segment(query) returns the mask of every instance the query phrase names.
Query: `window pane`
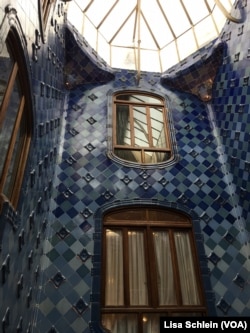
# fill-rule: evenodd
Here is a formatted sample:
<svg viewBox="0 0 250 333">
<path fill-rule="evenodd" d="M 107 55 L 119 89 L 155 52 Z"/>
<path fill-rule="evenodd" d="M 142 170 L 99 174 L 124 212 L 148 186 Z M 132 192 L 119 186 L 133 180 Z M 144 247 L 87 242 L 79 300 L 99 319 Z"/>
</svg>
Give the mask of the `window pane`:
<svg viewBox="0 0 250 333">
<path fill-rule="evenodd" d="M 148 127 L 147 122 L 146 111 L 145 107 L 134 107 L 133 110 L 134 126 L 135 146 L 138 147 L 149 147 L 150 144 L 149 139 Z"/>
<path fill-rule="evenodd" d="M 172 264 L 172 259 L 168 232 L 160 231 L 158 232 L 154 231 L 153 234 L 154 249 L 155 249 L 157 268 L 157 281 L 159 301 L 159 305 L 164 305 L 177 304 L 174 283 L 174 278 Z"/>
<path fill-rule="evenodd" d="M 141 156 L 141 152 L 140 151 L 136 151 L 124 149 L 119 149 L 115 148 L 114 151 L 116 156 L 125 160 L 133 162 L 142 162 Z"/>
<path fill-rule="evenodd" d="M 16 182 L 16 177 L 21 157 L 23 151 L 23 147 L 25 142 L 26 135 L 26 124 L 24 115 L 23 113 L 20 126 L 18 130 L 16 140 L 14 145 L 14 149 L 12 155 L 12 156 L 8 170 L 8 172 L 4 186 L 4 188 L 3 193 L 9 198 L 11 197 L 14 186 L 15 180 Z"/>
<path fill-rule="evenodd" d="M 16 81 L 13 88 L 13 90 L 12 95 L 7 109 L 5 113 L 5 117 L 2 126 L 0 130 L 0 149 L 1 153 L 0 166 L 0 173 L 2 172 L 3 168 L 10 141 L 10 139 L 12 135 L 13 128 L 15 123 L 21 98 L 21 93 L 18 85 Z"/>
<path fill-rule="evenodd" d="M 22 145 L 23 141 L 21 135 L 20 130 L 19 128 L 17 135 L 17 140 L 15 143 L 13 153 L 12 155 L 13 157 L 10 162 L 9 168 L 8 169 L 8 173 L 5 182 L 3 192 L 6 196 L 8 198 L 10 198 L 12 193 L 13 185 L 14 187 L 15 177 L 20 160 L 20 156 L 22 151 Z"/>
<path fill-rule="evenodd" d="M 155 163 L 157 161 L 157 157 L 155 152 L 151 151 L 144 151 L 144 157 L 145 163 Z"/>
<path fill-rule="evenodd" d="M 1 69 L 0 88 L 0 105 L 1 105 L 3 98 L 8 82 L 9 77 L 14 63 L 9 54 L 5 43 L 3 43 L 3 49 L 1 53 L 0 62 Z"/>
<path fill-rule="evenodd" d="M 145 163 L 157 163 L 161 162 L 166 161 L 171 158 L 171 153 L 169 152 L 157 152 L 149 151 L 145 150 Z"/>
<path fill-rule="evenodd" d="M 122 305 L 124 304 L 123 269 L 123 259 L 122 236 L 122 230 L 115 230 L 107 229 L 106 232 L 106 275 L 105 298 L 105 305 Z"/>
<path fill-rule="evenodd" d="M 129 231 L 128 234 L 129 259 L 129 268 L 130 302 L 131 305 L 147 305 L 148 303 L 147 281 L 145 260 L 144 239 L 144 233 L 140 231 Z"/>
<path fill-rule="evenodd" d="M 183 305 L 196 305 L 200 304 L 200 302 L 197 285 L 196 277 L 193 262 L 193 258 L 190 243 L 189 234 L 186 232 L 175 232 L 174 235 L 175 242 L 177 254 L 178 266 L 180 274 L 180 279 L 182 294 Z"/>
<path fill-rule="evenodd" d="M 133 161 L 137 162 L 138 163 L 142 163 L 143 161 L 142 154 L 141 150 L 131 150 L 131 154 L 133 155 Z M 131 160 L 132 162 L 132 159 Z"/>
<path fill-rule="evenodd" d="M 137 320 L 137 315 L 133 314 L 104 314 L 102 317 L 102 325 L 113 333 L 138 333 Z"/>
<path fill-rule="evenodd" d="M 166 143 L 166 139 L 164 127 L 163 118 L 163 112 L 162 108 L 155 108 L 151 107 L 150 109 L 151 123 L 152 130 L 153 144 L 154 147 L 162 148 L 166 148 L 167 144 Z"/>
<path fill-rule="evenodd" d="M 129 106 L 125 105 L 117 105 L 117 110 L 116 115 L 117 119 L 116 128 L 116 140 L 118 145 L 131 145 L 131 133 L 129 117 Z"/>
<path fill-rule="evenodd" d="M 32 116 L 31 104 L 29 86 L 27 79 L 28 75 L 27 69 L 19 48 L 20 43 L 18 34 L 16 30 L 11 28 L 8 33 L 5 46 L 7 47 L 2 51 L 0 59 L 0 68 L 3 73 L 0 79 L 0 146 L 1 156 L 0 163 L 1 191 L 8 199 L 15 209 L 17 206 L 23 178 L 25 170 L 25 166 L 28 156 L 28 152 L 31 140 L 32 128 L 31 124 Z"/>
</svg>

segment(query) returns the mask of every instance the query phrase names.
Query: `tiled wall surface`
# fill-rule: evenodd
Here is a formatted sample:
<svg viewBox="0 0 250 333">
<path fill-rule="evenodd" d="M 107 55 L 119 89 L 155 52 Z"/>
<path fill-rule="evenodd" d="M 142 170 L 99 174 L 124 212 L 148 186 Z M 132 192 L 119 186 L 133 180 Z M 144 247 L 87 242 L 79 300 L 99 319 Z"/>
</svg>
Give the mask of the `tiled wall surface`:
<svg viewBox="0 0 250 333">
<path fill-rule="evenodd" d="M 250 134 L 249 88 L 250 58 L 249 26 L 250 2 L 239 1 L 233 10 L 236 14 L 244 12 L 244 22 L 237 24 L 228 21 L 221 35 L 223 51 L 214 81 L 211 98 L 205 103 L 197 95 L 175 89 L 163 80 L 170 73 L 143 73 L 138 87 L 133 71 L 110 69 L 93 54 L 88 44 L 69 27 L 65 34 L 62 27 L 64 6 L 55 4 L 47 32 L 46 42 L 37 50 L 37 59 L 33 61 L 32 45 L 38 24 L 36 1 L 30 1 L 26 9 L 16 0 L 17 15 L 23 27 L 27 42 L 34 97 L 35 131 L 31 155 L 23 190 L 22 210 L 17 214 L 17 230 L 10 224 L 6 214 L 1 216 L 2 247 L 0 265 L 10 253 L 10 273 L 0 290 L 0 319 L 4 318 L 9 309 L 10 324 L 5 332 L 13 332 L 21 321 L 24 329 L 36 333 L 53 332 L 80 333 L 93 331 L 100 332 L 97 323 L 99 314 L 100 248 L 102 213 L 107 209 L 123 205 L 144 204 L 174 207 L 187 212 L 191 215 L 205 249 L 203 271 L 204 283 L 211 313 L 220 316 L 250 316 L 249 210 Z M 111 131 L 110 114 L 110 95 L 120 89 L 138 89 L 156 92 L 166 97 L 171 114 L 171 121 L 175 139 L 174 143 L 178 159 L 173 166 L 152 169 L 132 168 L 113 161 L 107 155 Z M 195 58 L 191 56 L 182 64 L 171 70 L 172 80 L 178 79 L 180 66 L 185 66 L 185 74 L 189 76 L 188 86 L 193 87 L 192 77 L 195 62 L 209 55 L 213 44 L 202 49 Z M 23 273 L 23 286 L 20 299 L 16 299 L 16 286 Z M 23 231 L 25 236 L 24 246 L 20 252 L 17 247 L 19 236 Z M 67 91 L 63 91 L 64 79 L 61 64 L 64 64 L 64 54 Z M 32 254 L 31 271 L 27 270 L 28 258 Z M 1 6 L 0 18 L 2 22 L 5 6 Z M 30 293 L 32 296 L 28 308 L 26 300 Z M 211 62 L 210 66 L 218 66 L 218 62 Z"/>
<path fill-rule="evenodd" d="M 22 190 L 20 204 L 16 212 L 6 202 L 0 217 L 0 267 L 1 271 L 0 280 L 0 332 L 32 332 L 35 320 L 34 316 L 37 305 L 37 293 L 40 287 L 38 282 L 42 274 L 40 261 L 43 253 L 43 245 L 48 218 L 48 214 L 53 187 L 53 181 L 60 137 L 60 127 L 64 106 L 64 83 L 63 72 L 64 54 L 63 15 L 64 5 L 60 0 L 60 9 L 55 2 L 52 6 L 52 12 L 44 36 L 46 40 L 42 41 L 38 8 L 38 1 L 4 1 L 0 2 L 0 57 L 2 57 L 2 46 L 11 27 L 16 30 L 23 45 L 23 50 L 26 60 L 31 88 L 32 106 L 34 129 L 29 158 Z"/>
</svg>

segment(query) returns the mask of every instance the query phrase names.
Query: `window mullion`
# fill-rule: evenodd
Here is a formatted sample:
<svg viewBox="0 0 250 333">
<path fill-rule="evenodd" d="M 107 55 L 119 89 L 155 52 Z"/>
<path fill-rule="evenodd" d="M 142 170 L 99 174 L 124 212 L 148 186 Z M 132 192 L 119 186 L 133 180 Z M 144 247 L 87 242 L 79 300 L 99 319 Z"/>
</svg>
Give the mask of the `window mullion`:
<svg viewBox="0 0 250 333">
<path fill-rule="evenodd" d="M 105 307 L 106 303 L 106 299 L 105 288 L 106 282 L 105 282 L 107 277 L 106 275 L 107 257 L 107 240 L 106 235 L 107 231 L 107 227 L 104 227 L 103 230 L 103 235 L 102 239 L 103 245 L 103 251 L 104 255 L 102 261 L 102 270 L 104 279 L 104 283 L 102 283 L 101 290 L 101 294 L 105 296 L 103 297 L 102 298 L 102 306 Z"/>
<path fill-rule="evenodd" d="M 117 123 L 117 112 L 118 104 L 115 104 L 113 105 L 114 111 L 112 114 L 113 114 L 113 118 L 112 120 L 114 125 L 113 126 L 113 146 L 117 145 L 117 129 L 116 131 Z"/>
<path fill-rule="evenodd" d="M 129 111 L 130 109 L 129 114 L 130 127 L 131 135 L 131 146 L 134 147 L 135 147 L 135 139 L 134 122 L 134 105 L 129 105 Z"/>
<path fill-rule="evenodd" d="M 129 259 L 128 236 L 128 228 L 124 228 L 123 231 L 123 266 L 124 284 L 124 305 L 125 307 L 129 307 L 130 305 L 130 295 L 129 276 Z"/>
<path fill-rule="evenodd" d="M 147 106 L 146 109 L 147 125 L 148 132 L 148 136 L 149 146 L 150 148 L 153 147 L 153 141 L 152 132 L 151 117 L 150 110 L 150 106 Z"/>
<path fill-rule="evenodd" d="M 150 304 L 153 308 L 157 307 L 159 304 L 158 288 L 157 277 L 157 273 L 156 258 L 153 241 L 152 236 L 152 230 L 148 225 L 146 228 L 146 243 L 145 250 L 147 261 L 148 281 L 148 292 L 149 296 Z"/>
<path fill-rule="evenodd" d="M 166 124 L 167 124 L 168 119 L 167 118 L 168 116 L 167 111 L 165 107 L 163 107 L 163 119 L 164 127 L 166 142 L 166 149 L 170 150 L 170 134 L 169 129 L 168 129 Z"/>
</svg>

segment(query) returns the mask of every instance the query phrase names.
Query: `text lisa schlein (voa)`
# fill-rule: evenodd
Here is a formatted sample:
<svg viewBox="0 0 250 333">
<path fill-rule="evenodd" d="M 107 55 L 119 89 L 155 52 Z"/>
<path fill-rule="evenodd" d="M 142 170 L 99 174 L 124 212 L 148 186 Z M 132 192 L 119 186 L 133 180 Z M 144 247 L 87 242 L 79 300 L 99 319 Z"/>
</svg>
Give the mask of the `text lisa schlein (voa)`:
<svg viewBox="0 0 250 333">
<path fill-rule="evenodd" d="M 218 331 L 225 331 L 231 329 L 238 329 L 237 333 L 244 332 L 250 332 L 250 317 L 242 318 L 237 317 L 233 318 L 223 318 L 217 317 L 213 318 L 199 319 L 201 320 L 186 318 L 177 318 L 175 319 L 167 317 L 160 317 L 160 333 L 166 332 L 168 330 L 191 328 L 194 329 L 215 329 Z"/>
</svg>

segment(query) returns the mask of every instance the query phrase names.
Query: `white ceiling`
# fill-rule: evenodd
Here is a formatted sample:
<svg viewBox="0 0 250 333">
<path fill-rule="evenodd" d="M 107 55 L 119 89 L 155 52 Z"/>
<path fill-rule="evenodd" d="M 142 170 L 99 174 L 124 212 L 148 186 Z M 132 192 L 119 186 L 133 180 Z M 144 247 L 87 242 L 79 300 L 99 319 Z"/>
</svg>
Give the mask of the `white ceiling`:
<svg viewBox="0 0 250 333">
<path fill-rule="evenodd" d="M 69 4 L 67 18 L 83 36 L 95 51 L 113 68 L 122 68 L 156 72 L 163 72 L 218 37 L 227 19 L 225 13 L 230 14 L 234 0 L 119 0 L 71 0 Z"/>
</svg>

